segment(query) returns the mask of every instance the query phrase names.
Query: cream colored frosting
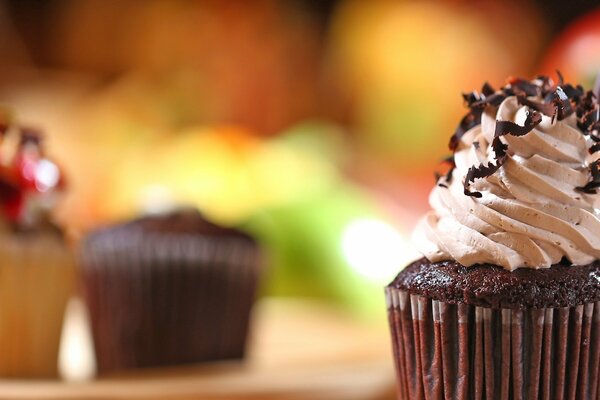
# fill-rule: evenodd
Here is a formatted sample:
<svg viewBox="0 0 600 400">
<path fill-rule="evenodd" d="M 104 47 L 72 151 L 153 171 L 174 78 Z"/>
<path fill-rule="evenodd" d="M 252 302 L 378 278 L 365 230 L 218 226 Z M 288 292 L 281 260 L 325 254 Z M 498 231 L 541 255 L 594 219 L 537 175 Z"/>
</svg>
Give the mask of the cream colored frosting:
<svg viewBox="0 0 600 400">
<path fill-rule="evenodd" d="M 500 265 L 509 270 L 520 268 L 546 268 L 566 257 L 575 265 L 584 265 L 600 258 L 600 195 L 588 194 L 576 190 L 576 186 L 583 186 L 590 180 L 589 163 L 594 159 L 589 155 L 590 139 L 578 129 L 574 114 L 561 121 L 545 116 L 537 127 L 523 137 L 504 136 L 500 139 L 508 146 L 508 158 L 501 168 L 488 178 L 477 179 L 469 186 L 483 195 L 479 198 L 465 195 L 463 183 L 469 167 L 494 160 L 494 153 L 490 146 L 494 136 L 496 120 L 511 121 L 523 126 L 530 108 L 519 104 L 516 97 L 508 97 L 497 107 L 489 107 L 483 115 L 481 123 L 465 133 L 455 153 L 455 168 L 447 188 L 436 185 L 430 195 L 431 211 L 419 222 L 414 235 L 415 246 L 431 261 L 455 260 L 466 266 L 483 263 Z"/>
</svg>

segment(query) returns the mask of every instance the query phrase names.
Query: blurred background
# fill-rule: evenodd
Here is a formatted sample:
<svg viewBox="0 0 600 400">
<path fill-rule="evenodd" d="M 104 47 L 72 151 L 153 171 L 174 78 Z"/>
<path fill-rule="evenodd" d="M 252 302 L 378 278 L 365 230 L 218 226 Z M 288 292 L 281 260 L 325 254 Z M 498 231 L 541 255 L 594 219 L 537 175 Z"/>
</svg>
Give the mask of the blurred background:
<svg viewBox="0 0 600 400">
<path fill-rule="evenodd" d="M 206 216 L 222 224 L 241 227 L 257 236 L 264 247 L 268 270 L 261 296 L 319 299 L 338 306 L 360 319 L 386 322 L 382 288 L 404 264 L 418 256 L 410 245 L 410 232 L 419 216 L 428 208 L 427 195 L 434 183 L 433 172 L 447 153 L 447 141 L 465 110 L 460 93 L 480 88 L 485 80 L 498 87 L 510 76 L 531 77 L 560 70 L 568 81 L 591 87 L 600 66 L 600 11 L 592 0 L 467 1 L 237 0 L 217 1 L 15 0 L 0 2 L 0 103 L 12 108 L 21 122 L 44 129 L 49 153 L 65 169 L 70 188 L 58 215 L 76 238 L 94 227 L 163 208 L 173 203 L 197 205 Z"/>
</svg>

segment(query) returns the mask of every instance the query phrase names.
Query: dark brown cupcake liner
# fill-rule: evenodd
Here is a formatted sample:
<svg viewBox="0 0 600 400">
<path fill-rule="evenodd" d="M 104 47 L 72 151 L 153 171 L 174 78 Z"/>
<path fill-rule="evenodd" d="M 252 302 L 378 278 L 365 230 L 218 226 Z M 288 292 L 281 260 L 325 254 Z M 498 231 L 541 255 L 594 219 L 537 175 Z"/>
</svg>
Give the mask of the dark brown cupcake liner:
<svg viewBox="0 0 600 400">
<path fill-rule="evenodd" d="M 84 287 L 84 296 L 89 309 L 98 369 L 100 373 L 120 369 L 183 364 L 226 359 L 238 359 L 244 356 L 252 306 L 260 273 L 258 252 L 255 244 L 248 241 L 226 238 L 202 237 L 198 235 L 136 235 L 129 232 L 126 238 L 118 234 L 87 242 L 83 247 L 80 258 Z"/>
<path fill-rule="evenodd" d="M 524 309 L 496 309 L 460 304 L 451 304 L 416 295 L 391 287 L 386 287 L 386 296 L 398 386 L 398 398 L 414 400 L 425 399 L 495 399 L 544 399 L 549 400 L 600 399 L 599 383 L 600 351 L 600 302 L 566 308 Z"/>
</svg>

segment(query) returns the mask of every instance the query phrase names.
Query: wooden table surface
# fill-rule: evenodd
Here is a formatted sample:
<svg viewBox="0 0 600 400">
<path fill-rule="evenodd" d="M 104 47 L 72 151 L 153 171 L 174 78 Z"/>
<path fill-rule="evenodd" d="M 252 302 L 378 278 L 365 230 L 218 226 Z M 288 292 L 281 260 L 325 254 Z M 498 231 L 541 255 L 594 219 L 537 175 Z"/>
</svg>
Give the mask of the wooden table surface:
<svg viewBox="0 0 600 400">
<path fill-rule="evenodd" d="M 226 363 L 139 371 L 80 382 L 0 380 L 0 398 L 5 399 L 193 399 L 243 399 L 382 400 L 394 398 L 394 380 L 388 332 L 384 321 L 372 323 L 359 322 L 342 312 L 321 304 L 295 301 L 265 300 L 255 308 L 254 330 L 247 359 L 242 363 Z"/>
</svg>

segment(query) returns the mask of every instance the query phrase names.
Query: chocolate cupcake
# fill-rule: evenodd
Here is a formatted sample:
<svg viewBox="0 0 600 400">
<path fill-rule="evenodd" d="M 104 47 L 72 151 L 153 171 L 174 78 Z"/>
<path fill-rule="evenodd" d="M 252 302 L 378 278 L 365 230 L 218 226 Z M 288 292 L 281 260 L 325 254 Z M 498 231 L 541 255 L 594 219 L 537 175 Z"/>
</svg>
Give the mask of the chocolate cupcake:
<svg viewBox="0 0 600 400">
<path fill-rule="evenodd" d="M 64 188 L 64 181 L 59 167 L 45 155 L 40 133 L 11 124 L 0 123 L 0 139 L 2 154 L 6 155 L 3 140 L 8 137 L 18 140 L 17 152 L 7 160 L 0 160 L 0 349 L 0 377 L 58 377 L 58 353 L 66 304 L 74 292 L 75 276 L 74 260 L 61 230 L 53 223 L 52 211 Z"/>
<path fill-rule="evenodd" d="M 197 211 L 187 210 L 163 215 L 149 216 L 127 223 L 99 230 L 90 234 L 82 244 L 80 261 L 85 291 L 85 297 L 89 310 L 99 373 L 120 369 L 183 364 L 226 359 L 239 359 L 244 356 L 246 339 L 260 271 L 258 245 L 248 235 L 236 230 L 217 226 L 204 219 Z"/>
<path fill-rule="evenodd" d="M 386 289 L 386 294 L 400 399 L 596 399 L 600 394 L 600 215 L 598 152 L 600 106 L 595 94 L 562 82 L 556 85 L 548 77 L 539 77 L 531 81 L 514 79 L 497 92 L 486 83 L 480 93 L 474 92 L 463 96 L 470 109 L 449 142 L 454 157 L 449 158 L 450 170 L 439 179 L 429 199 L 433 209 L 422 219 L 415 232 L 415 244 L 426 257 L 406 267 Z"/>
</svg>

